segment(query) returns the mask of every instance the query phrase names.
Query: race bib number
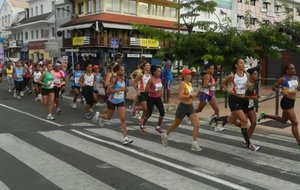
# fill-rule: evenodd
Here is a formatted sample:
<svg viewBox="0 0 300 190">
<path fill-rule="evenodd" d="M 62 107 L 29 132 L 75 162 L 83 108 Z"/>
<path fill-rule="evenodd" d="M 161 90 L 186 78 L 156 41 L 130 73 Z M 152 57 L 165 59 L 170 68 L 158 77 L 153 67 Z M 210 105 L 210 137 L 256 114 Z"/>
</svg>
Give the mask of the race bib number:
<svg viewBox="0 0 300 190">
<path fill-rule="evenodd" d="M 53 88 L 54 86 L 54 82 L 52 81 L 48 81 L 47 85 L 48 85 L 49 88 Z"/>
<path fill-rule="evenodd" d="M 61 82 L 61 80 L 57 78 L 55 78 L 54 81 L 55 84 L 60 84 Z"/>
<path fill-rule="evenodd" d="M 18 79 L 22 78 L 22 74 L 18 73 L 16 76 L 17 80 Z"/>
<path fill-rule="evenodd" d="M 79 83 L 80 78 L 79 77 L 75 77 L 74 79 L 74 83 L 77 84 Z"/>
<path fill-rule="evenodd" d="M 249 101 L 248 108 L 250 108 L 254 107 L 254 100 L 250 99 Z"/>
<path fill-rule="evenodd" d="M 155 90 L 158 91 L 162 89 L 162 83 L 159 83 L 155 84 Z"/>
<path fill-rule="evenodd" d="M 122 92 L 124 91 L 120 92 L 114 94 L 114 99 L 124 99 L 124 92 Z"/>
<path fill-rule="evenodd" d="M 212 91 L 215 91 L 215 86 L 213 86 L 209 89 Z"/>
<path fill-rule="evenodd" d="M 290 80 L 292 81 L 288 81 L 289 87 L 289 91 L 296 91 L 296 90 L 298 86 L 298 81 L 296 80 Z"/>
</svg>

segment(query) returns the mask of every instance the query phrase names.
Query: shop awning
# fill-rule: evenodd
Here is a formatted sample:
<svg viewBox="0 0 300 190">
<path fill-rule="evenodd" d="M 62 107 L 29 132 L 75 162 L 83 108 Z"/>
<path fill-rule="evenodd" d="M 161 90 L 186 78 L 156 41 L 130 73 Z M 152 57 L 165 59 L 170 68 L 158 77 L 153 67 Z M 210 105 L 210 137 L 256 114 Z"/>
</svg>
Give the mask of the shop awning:
<svg viewBox="0 0 300 190">
<path fill-rule="evenodd" d="M 81 29 L 85 28 L 89 28 L 94 24 L 92 23 L 87 23 L 89 24 L 85 24 L 70 26 L 58 29 L 60 30 L 58 31 L 68 30 Z"/>
<path fill-rule="evenodd" d="M 102 22 L 104 28 L 108 28 L 119 29 L 124 29 L 131 30 L 133 29 L 132 25 L 123 24 L 119 24 L 106 22 Z"/>
</svg>

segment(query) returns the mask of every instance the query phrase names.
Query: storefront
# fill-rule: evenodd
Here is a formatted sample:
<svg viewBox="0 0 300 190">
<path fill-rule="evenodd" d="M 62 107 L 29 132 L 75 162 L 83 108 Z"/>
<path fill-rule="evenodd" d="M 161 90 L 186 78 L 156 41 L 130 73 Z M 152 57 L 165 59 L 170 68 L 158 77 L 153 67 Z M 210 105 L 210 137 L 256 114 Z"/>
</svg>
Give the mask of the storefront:
<svg viewBox="0 0 300 190">
<path fill-rule="evenodd" d="M 45 42 L 48 42 L 46 41 L 36 41 L 34 42 L 29 42 L 27 46 L 28 48 L 28 58 L 34 61 L 35 62 L 47 60 L 51 60 L 50 56 L 48 51 L 45 51 Z"/>
</svg>

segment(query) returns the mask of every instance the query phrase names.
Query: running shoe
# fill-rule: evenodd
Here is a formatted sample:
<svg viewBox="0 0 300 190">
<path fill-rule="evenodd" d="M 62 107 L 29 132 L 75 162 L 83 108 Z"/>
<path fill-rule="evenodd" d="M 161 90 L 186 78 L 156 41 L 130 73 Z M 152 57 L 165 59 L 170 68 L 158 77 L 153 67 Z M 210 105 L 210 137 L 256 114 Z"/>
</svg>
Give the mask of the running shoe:
<svg viewBox="0 0 300 190">
<path fill-rule="evenodd" d="M 47 119 L 48 120 L 55 120 L 55 118 L 52 114 L 48 114 Z"/>
<path fill-rule="evenodd" d="M 161 134 L 162 144 L 165 146 L 169 145 L 168 144 L 168 137 L 166 133 L 165 132 Z"/>
<path fill-rule="evenodd" d="M 190 125 L 191 125 L 191 122 L 189 118 L 187 117 L 184 118 L 185 124 Z"/>
<path fill-rule="evenodd" d="M 216 132 L 220 132 L 224 130 L 225 128 L 218 125 L 217 127 L 216 125 L 214 131 Z"/>
<path fill-rule="evenodd" d="M 7 91 L 10 93 L 13 91 L 10 89 Z"/>
<path fill-rule="evenodd" d="M 104 127 L 104 122 L 103 118 L 99 118 L 99 121 L 98 122 L 100 127 Z"/>
<path fill-rule="evenodd" d="M 222 116 L 224 117 L 220 117 L 220 121 L 222 122 L 222 127 L 223 127 L 227 124 L 227 120 L 228 116 Z"/>
<path fill-rule="evenodd" d="M 24 91 L 21 91 L 20 94 L 21 97 L 25 96 L 24 95 Z"/>
<path fill-rule="evenodd" d="M 17 98 L 17 94 L 15 92 L 13 96 L 16 98 Z"/>
<path fill-rule="evenodd" d="M 260 148 L 260 146 L 257 146 L 253 144 L 250 144 L 248 147 L 249 150 L 254 151 L 258 151 Z"/>
<path fill-rule="evenodd" d="M 93 118 L 93 122 L 96 123 L 99 121 L 99 117 L 100 113 L 98 112 L 96 112 Z"/>
<path fill-rule="evenodd" d="M 198 143 L 192 143 L 191 150 L 194 151 L 198 151 L 196 152 L 202 151 L 202 147 L 201 149 Z"/>
<path fill-rule="evenodd" d="M 91 108 L 90 107 L 90 112 L 94 112 L 95 111 Z"/>
<path fill-rule="evenodd" d="M 212 126 L 212 123 L 215 122 L 216 122 L 217 117 L 218 116 L 214 114 L 212 115 L 211 116 L 209 122 L 209 126 Z"/>
<path fill-rule="evenodd" d="M 85 113 L 85 119 L 89 119 L 88 120 L 92 118 L 91 114 L 89 113 Z"/>
<path fill-rule="evenodd" d="M 158 133 L 162 134 L 163 133 L 163 129 L 160 127 L 156 127 L 155 129 Z"/>
<path fill-rule="evenodd" d="M 133 141 L 130 137 L 126 136 L 123 140 L 123 145 L 127 145 L 133 142 Z"/>
<path fill-rule="evenodd" d="M 248 146 L 246 142 L 244 141 L 243 140 L 242 145 L 243 147 L 247 148 Z"/>
<path fill-rule="evenodd" d="M 72 102 L 71 105 L 72 108 L 74 109 L 78 108 L 77 107 L 76 103 Z"/>
<path fill-rule="evenodd" d="M 82 105 L 85 101 L 84 97 L 83 99 L 82 97 L 80 102 Z"/>
<path fill-rule="evenodd" d="M 21 97 L 19 96 L 17 96 L 17 99 L 21 99 Z"/>
<path fill-rule="evenodd" d="M 262 112 L 259 116 L 257 120 L 259 123 L 262 119 L 266 119 L 265 118 L 266 113 L 264 112 Z"/>
<path fill-rule="evenodd" d="M 142 135 L 143 133 L 143 135 L 147 133 L 146 127 L 142 125 L 140 125 L 140 130 Z"/>
<path fill-rule="evenodd" d="M 61 112 L 61 108 L 59 107 L 56 108 L 56 113 L 60 113 Z"/>
</svg>

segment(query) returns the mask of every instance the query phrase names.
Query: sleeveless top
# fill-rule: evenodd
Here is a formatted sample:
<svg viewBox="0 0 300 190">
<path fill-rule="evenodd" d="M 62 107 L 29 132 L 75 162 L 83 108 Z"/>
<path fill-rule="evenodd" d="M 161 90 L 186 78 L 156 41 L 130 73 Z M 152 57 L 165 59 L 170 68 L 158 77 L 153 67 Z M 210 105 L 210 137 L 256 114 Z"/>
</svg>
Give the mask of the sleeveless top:
<svg viewBox="0 0 300 190">
<path fill-rule="evenodd" d="M 38 71 L 34 71 L 33 74 L 33 80 L 34 82 L 38 82 L 38 81 L 42 74 L 41 71 L 36 72 Z"/>
<path fill-rule="evenodd" d="M 189 81 L 188 83 L 184 82 L 186 86 L 186 90 L 185 90 L 184 94 L 189 95 L 193 95 L 194 90 L 191 83 Z"/>
<path fill-rule="evenodd" d="M 7 66 L 6 70 L 6 74 L 8 77 L 12 77 L 13 73 L 13 68 L 12 66 L 10 70 Z"/>
<path fill-rule="evenodd" d="M 151 91 L 157 91 L 162 90 L 163 86 L 160 78 L 159 78 L 153 83 L 151 83 L 150 88 Z M 160 92 L 150 92 L 149 90 L 149 97 L 153 97 L 155 98 L 160 97 Z"/>
<path fill-rule="evenodd" d="M 95 77 L 93 73 L 90 74 L 92 75 L 87 75 L 85 72 L 84 77 L 84 83 L 86 86 L 90 86 L 93 87 L 94 83 L 94 79 Z"/>
<path fill-rule="evenodd" d="M 17 81 L 23 81 L 24 80 L 23 77 L 24 68 L 22 67 L 18 68 L 17 66 L 15 69 L 14 76 L 14 80 Z"/>
<path fill-rule="evenodd" d="M 102 73 L 97 72 L 99 73 L 95 73 L 96 81 L 94 85 L 94 90 L 98 90 L 96 89 L 98 88 L 100 84 L 102 79 L 101 74 Z"/>
<path fill-rule="evenodd" d="M 125 95 L 124 91 L 122 91 L 120 92 L 112 93 L 110 94 L 108 99 L 111 103 L 116 104 L 117 104 L 121 103 L 125 101 Z M 112 86 L 112 90 L 116 90 L 121 88 L 124 87 L 125 87 L 125 81 L 123 80 L 118 79 L 116 83 Z"/>
<path fill-rule="evenodd" d="M 71 86 L 75 86 L 80 87 L 80 83 L 79 83 L 81 75 L 82 75 L 82 71 L 80 70 L 74 70 L 72 76 L 73 74 L 73 79 L 71 81 Z"/>
<path fill-rule="evenodd" d="M 215 86 L 212 86 L 208 88 L 203 88 L 202 92 L 209 95 L 210 96 L 214 96 L 215 94 Z M 211 74 L 209 81 L 209 83 L 207 84 L 212 85 L 216 83 L 216 81 L 212 75 Z"/>
<path fill-rule="evenodd" d="M 54 77 L 52 73 L 48 71 L 45 71 L 45 75 L 42 82 L 43 82 L 42 88 L 47 89 L 53 89 L 54 85 Z"/>
<path fill-rule="evenodd" d="M 247 84 L 248 78 L 245 72 L 244 71 L 243 76 L 239 76 L 239 75 L 235 73 L 234 75 L 233 82 L 233 88 L 234 94 L 239 95 L 245 95 L 247 87 Z"/>
<path fill-rule="evenodd" d="M 62 82 L 64 77 L 64 72 L 60 70 L 59 71 L 55 71 L 53 70 L 51 71 L 54 77 L 54 85 L 59 88 L 62 86 Z"/>
<path fill-rule="evenodd" d="M 299 82 L 299 80 L 297 76 L 295 75 L 294 75 L 289 79 L 287 75 L 284 76 L 285 80 L 285 81 L 282 86 L 283 86 L 283 91 L 289 93 L 289 94 L 293 94 L 296 93 Z"/>
<path fill-rule="evenodd" d="M 139 82 L 139 90 L 143 92 L 145 91 L 145 88 L 147 84 L 151 77 L 151 76 L 149 73 L 148 76 L 145 74 L 144 73 L 140 81 Z"/>
</svg>

